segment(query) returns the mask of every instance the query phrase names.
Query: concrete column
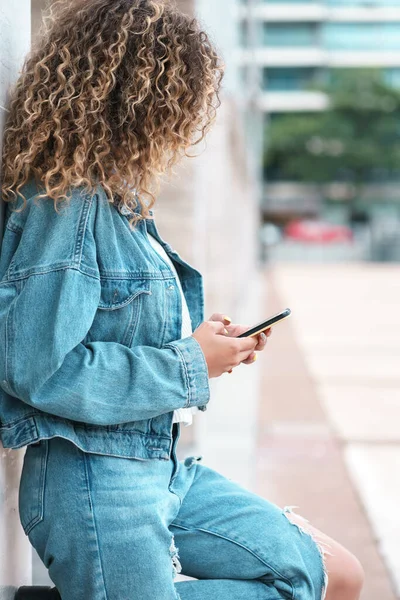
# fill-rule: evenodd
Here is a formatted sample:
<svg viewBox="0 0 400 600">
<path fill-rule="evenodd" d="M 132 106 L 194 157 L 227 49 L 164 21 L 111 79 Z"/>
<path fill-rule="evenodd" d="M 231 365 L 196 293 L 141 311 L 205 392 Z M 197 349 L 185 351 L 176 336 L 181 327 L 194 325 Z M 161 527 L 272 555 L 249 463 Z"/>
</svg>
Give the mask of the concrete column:
<svg viewBox="0 0 400 600">
<path fill-rule="evenodd" d="M 23 459 L 24 451 L 5 450 L 0 444 L 0 600 L 13 600 L 15 593 L 15 589 L 21 585 L 30 585 L 32 576 L 31 563 L 31 548 L 19 522 L 18 509 L 18 488 Z M 2 134 L 6 115 L 7 99 L 7 93 L 10 86 L 16 78 L 24 56 L 29 51 L 30 43 L 30 0 L 18 0 L 18 8 L 12 0 L 3 0 L 0 7 L 0 139 Z M 3 228 L 4 205 L 0 212 L 0 232 Z"/>
</svg>

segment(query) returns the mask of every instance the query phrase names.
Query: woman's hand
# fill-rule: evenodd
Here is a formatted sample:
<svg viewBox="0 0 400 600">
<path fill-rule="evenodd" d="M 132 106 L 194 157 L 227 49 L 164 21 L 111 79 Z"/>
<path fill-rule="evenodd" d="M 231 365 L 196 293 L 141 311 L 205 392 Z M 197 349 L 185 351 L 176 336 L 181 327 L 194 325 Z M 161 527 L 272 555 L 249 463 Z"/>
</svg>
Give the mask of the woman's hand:
<svg viewBox="0 0 400 600">
<path fill-rule="evenodd" d="M 223 323 L 230 337 L 236 337 L 241 334 L 250 329 L 250 326 L 246 326 L 238 324 L 232 324 L 230 318 L 220 313 L 215 313 L 210 317 L 210 321 L 219 322 Z M 271 328 L 260 334 L 253 339 L 257 339 L 257 344 L 253 351 L 246 360 L 242 360 L 243 364 L 252 364 L 257 358 L 256 351 L 263 351 L 266 346 L 268 338 L 273 333 Z"/>
<path fill-rule="evenodd" d="M 253 354 L 258 342 L 256 338 L 244 338 L 236 339 L 230 336 L 222 321 L 213 320 L 202 322 L 192 335 L 200 345 L 206 360 L 208 368 L 209 378 L 218 377 L 225 372 L 229 372 L 235 367 L 244 362 Z"/>
</svg>

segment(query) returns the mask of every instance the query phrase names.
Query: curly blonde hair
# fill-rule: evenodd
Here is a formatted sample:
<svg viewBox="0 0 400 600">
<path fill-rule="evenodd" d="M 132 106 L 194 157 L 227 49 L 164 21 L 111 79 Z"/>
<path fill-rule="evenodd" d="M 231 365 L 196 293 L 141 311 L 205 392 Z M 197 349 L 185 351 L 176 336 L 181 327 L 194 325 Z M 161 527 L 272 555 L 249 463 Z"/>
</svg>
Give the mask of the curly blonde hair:
<svg viewBox="0 0 400 600">
<path fill-rule="evenodd" d="M 26 207 L 26 199 L 20 188 L 33 177 L 44 192 L 36 197 L 52 198 L 57 212 L 57 203 L 68 196 L 69 188 L 81 186 L 93 193 L 97 184 L 103 185 L 109 200 L 131 210 L 139 205 L 142 213 L 135 213 L 130 223 L 135 224 L 138 220 L 151 217 L 149 211 L 154 203 L 154 190 L 161 174 L 167 172 L 194 145 L 202 140 L 214 121 L 216 110 L 220 104 L 219 94 L 224 67 L 209 37 L 201 28 L 197 20 L 182 13 L 168 0 L 58 0 L 49 8 L 40 37 L 25 60 L 21 73 L 11 92 L 3 143 L 1 192 L 5 201 L 10 202 L 22 197 Z"/>
</svg>

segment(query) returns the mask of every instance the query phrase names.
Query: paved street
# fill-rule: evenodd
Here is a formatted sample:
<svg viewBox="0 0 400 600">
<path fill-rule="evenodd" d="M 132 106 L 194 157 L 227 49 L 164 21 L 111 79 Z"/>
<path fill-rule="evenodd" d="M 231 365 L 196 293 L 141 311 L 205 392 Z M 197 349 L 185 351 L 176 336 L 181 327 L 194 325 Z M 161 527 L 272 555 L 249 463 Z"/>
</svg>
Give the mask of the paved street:
<svg viewBox="0 0 400 600">
<path fill-rule="evenodd" d="M 396 266 L 364 265 L 339 266 L 329 265 L 288 265 L 276 267 L 266 274 L 268 312 L 290 306 L 294 318 L 276 328 L 268 353 L 262 357 L 262 393 L 260 401 L 256 483 L 257 491 L 279 504 L 293 505 L 315 525 L 351 549 L 363 562 L 367 579 L 363 600 L 393 600 L 400 597 L 400 553 L 398 547 L 400 532 L 400 393 L 400 269 Z"/>
<path fill-rule="evenodd" d="M 287 264 L 265 271 L 260 286 L 253 285 L 253 305 L 238 307 L 237 314 L 230 315 L 242 323 L 251 323 L 288 306 L 294 311 L 292 318 L 276 327 L 267 350 L 254 366 L 241 366 L 231 375 L 213 381 L 213 396 L 207 411 L 195 421 L 197 443 L 194 450 L 203 455 L 205 463 L 281 506 L 292 505 L 311 522 L 354 552 L 363 563 L 366 573 L 366 584 L 362 600 L 395 600 L 400 598 L 400 553 L 398 549 L 400 534 L 400 375 L 400 267 L 361 264 L 348 266 Z M 190 449 L 182 444 L 181 455 L 188 454 Z"/>
</svg>

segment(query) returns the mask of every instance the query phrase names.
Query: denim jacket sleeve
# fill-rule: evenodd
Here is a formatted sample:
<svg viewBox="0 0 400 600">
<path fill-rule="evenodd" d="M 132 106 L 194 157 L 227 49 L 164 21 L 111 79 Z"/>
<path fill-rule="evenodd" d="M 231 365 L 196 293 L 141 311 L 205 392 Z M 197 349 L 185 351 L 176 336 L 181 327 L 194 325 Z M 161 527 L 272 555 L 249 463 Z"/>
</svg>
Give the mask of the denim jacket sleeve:
<svg viewBox="0 0 400 600">
<path fill-rule="evenodd" d="M 92 324 L 98 306 L 101 291 L 93 226 L 94 198 L 87 196 L 71 199 L 67 212 L 59 216 L 54 210 L 52 200 L 45 199 L 39 207 L 31 205 L 23 228 L 10 218 L 5 230 L 6 242 L 7 253 L 2 253 L 0 265 L 0 385 L 9 394 L 40 410 L 68 419 L 99 425 L 109 425 L 151 418 L 178 408 L 205 405 L 209 399 L 208 370 L 201 347 L 192 336 L 172 342 L 161 348 L 142 346 L 129 347 L 116 342 L 83 341 Z M 14 254 L 8 249 L 15 247 Z"/>
</svg>

